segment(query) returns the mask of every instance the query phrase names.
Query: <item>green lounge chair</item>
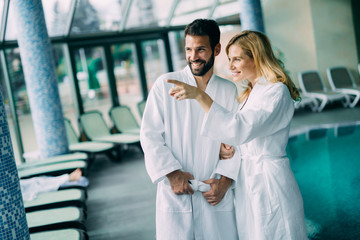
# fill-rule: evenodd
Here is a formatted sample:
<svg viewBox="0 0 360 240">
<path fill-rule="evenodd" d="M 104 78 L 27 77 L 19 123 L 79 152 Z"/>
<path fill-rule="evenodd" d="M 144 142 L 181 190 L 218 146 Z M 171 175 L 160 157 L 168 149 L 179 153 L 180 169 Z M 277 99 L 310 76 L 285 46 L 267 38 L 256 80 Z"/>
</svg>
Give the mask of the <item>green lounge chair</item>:
<svg viewBox="0 0 360 240">
<path fill-rule="evenodd" d="M 140 136 L 133 134 L 121 133 L 111 134 L 109 129 L 102 115 L 99 111 L 91 111 L 83 114 L 79 118 L 81 126 L 84 132 L 86 137 L 92 141 L 104 142 L 108 143 L 112 143 L 117 145 L 117 152 L 118 150 L 117 159 L 120 160 L 121 158 L 121 149 L 126 148 L 130 145 L 135 145 L 140 146 Z"/>
<path fill-rule="evenodd" d="M 61 229 L 72 228 L 80 229 L 86 231 L 85 222 L 85 215 L 83 209 L 76 207 L 65 207 L 61 208 L 57 208 L 53 209 L 42 210 L 26 213 L 26 216 L 30 233 L 53 230 Z"/>
<path fill-rule="evenodd" d="M 140 115 L 142 118 L 144 110 L 145 109 L 146 101 L 142 101 L 138 103 L 137 102 L 137 107 Z"/>
<path fill-rule="evenodd" d="M 74 128 L 72 127 L 71 122 L 69 119 L 65 119 L 65 126 L 68 140 L 69 144 L 69 150 L 72 152 L 82 152 L 87 154 L 89 159 L 89 167 L 97 154 L 106 154 L 111 160 L 114 156 L 112 154 L 112 150 L 114 150 L 114 144 L 110 143 L 91 141 L 80 142 Z"/>
<path fill-rule="evenodd" d="M 78 229 L 68 228 L 70 229 L 64 229 L 48 231 L 39 232 L 30 234 L 30 236 L 31 240 L 80 240 L 88 240 L 89 238 L 86 232 L 82 230 Z"/>
<path fill-rule="evenodd" d="M 22 169 L 18 169 L 18 173 L 19 177 L 24 179 L 27 178 L 44 175 L 52 176 L 56 176 L 67 173 L 71 173 L 73 171 L 78 168 L 82 169 L 83 174 L 85 175 L 85 170 L 87 167 L 87 162 L 82 160 L 77 160 L 79 161 L 73 161 L 56 163 L 29 168 Z"/>
<path fill-rule="evenodd" d="M 86 198 L 86 194 L 85 190 L 77 189 L 65 189 L 51 192 L 39 193 L 35 199 L 28 201 L 24 200 L 24 207 L 26 212 L 31 212 L 35 211 L 62 207 L 75 206 L 81 208 L 86 209 L 86 203 L 85 205 Z"/>
<path fill-rule="evenodd" d="M 87 154 L 78 152 L 79 153 L 72 153 L 60 155 L 48 158 L 47 159 L 37 160 L 31 162 L 27 162 L 17 165 L 17 169 L 19 170 L 23 170 L 31 168 L 36 168 L 40 166 L 50 165 L 52 164 L 69 162 L 74 161 L 86 161 L 88 158 Z"/>
<path fill-rule="evenodd" d="M 128 106 L 115 106 L 117 107 L 112 107 L 109 112 L 109 115 L 117 131 L 117 132 L 124 133 L 140 135 L 140 127 L 136 119 Z"/>
</svg>

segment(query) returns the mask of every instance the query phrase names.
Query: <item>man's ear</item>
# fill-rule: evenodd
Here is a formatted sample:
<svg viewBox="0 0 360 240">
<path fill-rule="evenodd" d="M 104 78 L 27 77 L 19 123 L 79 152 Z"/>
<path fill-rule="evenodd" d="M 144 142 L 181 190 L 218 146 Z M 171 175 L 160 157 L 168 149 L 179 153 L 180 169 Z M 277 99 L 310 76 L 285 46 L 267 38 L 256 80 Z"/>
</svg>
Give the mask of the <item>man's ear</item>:
<svg viewBox="0 0 360 240">
<path fill-rule="evenodd" d="M 218 56 L 220 54 L 221 50 L 221 45 L 219 42 L 214 48 L 214 56 Z"/>
</svg>

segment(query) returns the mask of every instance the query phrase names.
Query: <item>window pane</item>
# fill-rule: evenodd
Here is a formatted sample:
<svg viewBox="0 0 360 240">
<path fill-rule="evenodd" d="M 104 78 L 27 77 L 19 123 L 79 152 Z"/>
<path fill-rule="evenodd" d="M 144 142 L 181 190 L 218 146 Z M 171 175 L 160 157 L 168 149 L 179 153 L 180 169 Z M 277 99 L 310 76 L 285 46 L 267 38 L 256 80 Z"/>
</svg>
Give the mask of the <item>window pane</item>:
<svg viewBox="0 0 360 240">
<path fill-rule="evenodd" d="M 173 4 L 173 0 L 164 1 L 162 0 L 134 0 L 131 6 L 126 28 L 143 28 L 151 26 L 166 26 L 170 12 Z"/>
<path fill-rule="evenodd" d="M 213 17 L 213 18 L 218 19 L 224 17 L 226 17 L 236 15 L 239 17 L 240 7 L 240 2 L 237 0 L 222 0 L 220 4 L 215 10 Z"/>
<path fill-rule="evenodd" d="M 10 108 L 9 99 L 7 92 L 7 90 L 3 76 L 2 68 L 0 68 L 0 83 L 1 93 L 3 98 L 5 109 L 6 114 L 9 127 L 10 134 L 12 143 L 15 160 L 15 161 L 17 165 L 21 163 L 21 161 L 19 149 L 18 144 L 16 140 L 16 136 L 14 127 L 14 123 L 13 118 L 11 114 Z"/>
<path fill-rule="evenodd" d="M 216 2 L 213 0 L 209 1 L 197 0 L 183 0 L 181 1 L 180 1 L 175 11 L 174 17 L 173 18 L 171 22 L 171 25 L 184 25 L 188 24 L 194 20 L 198 18 L 208 18 L 213 5 Z"/>
<path fill-rule="evenodd" d="M 190 23 L 196 19 L 201 18 L 208 18 L 208 17 L 210 13 L 210 9 L 207 9 L 199 11 L 195 12 L 192 12 L 184 15 L 174 16 L 171 22 L 171 25 L 175 26 L 178 25 L 186 25 Z"/>
<path fill-rule="evenodd" d="M 184 31 L 175 31 L 173 32 L 169 32 L 169 38 L 171 49 L 171 54 L 173 63 L 174 71 L 177 71 L 182 69 L 187 65 L 184 48 L 185 50 L 185 42 Z"/>
<path fill-rule="evenodd" d="M 215 2 L 214 0 L 207 1 L 199 0 L 182 0 L 178 5 L 175 12 L 175 16 L 184 15 L 190 13 L 188 12 L 193 12 L 202 10 L 206 9 L 210 9 Z"/>
<path fill-rule="evenodd" d="M 108 112 L 111 106 L 109 91 L 108 77 L 104 68 L 104 52 L 102 47 L 97 47 L 93 48 L 80 48 L 75 52 L 76 66 L 77 77 L 84 108 L 84 111 L 97 110 L 103 113 L 106 120 L 107 118 Z"/>
<path fill-rule="evenodd" d="M 2 26 L 2 21 L 1 21 L 3 18 L 3 12 L 4 4 L 4 0 L 0 0 L 0 23 Z"/>
<path fill-rule="evenodd" d="M 120 104 L 129 106 L 134 114 L 140 122 L 140 116 L 138 116 L 137 103 L 142 100 L 142 96 L 140 83 L 138 73 L 136 62 L 134 61 L 135 57 L 135 48 L 134 44 L 126 43 L 128 44 L 118 44 L 111 47 L 112 54 L 114 61 L 114 73 L 116 78 L 116 82 L 117 90 L 120 100 Z"/>
<path fill-rule="evenodd" d="M 25 83 L 22 64 L 21 63 L 19 49 L 15 48 L 13 49 L 6 49 L 6 57 L 8 64 L 10 77 L 16 108 L 20 128 L 21 136 L 23 143 L 24 152 L 30 152 L 35 151 L 38 149 L 34 130 L 29 101 Z"/>
<path fill-rule="evenodd" d="M 165 73 L 168 71 L 166 63 L 166 57 L 165 52 L 164 45 L 162 40 L 149 40 L 151 41 L 146 41 L 142 42 L 142 47 L 144 58 L 147 83 L 148 89 L 150 90 L 152 86 L 155 81 L 160 75 Z"/>
<path fill-rule="evenodd" d="M 70 11 L 71 4 L 73 0 L 42 0 L 42 4 L 43 6 L 46 23 L 49 36 L 59 36 L 67 34 L 65 31 L 67 30 L 67 25 L 72 14 Z"/>
<path fill-rule="evenodd" d="M 5 40 L 13 40 L 17 39 L 17 31 L 15 14 L 14 10 L 13 1 L 10 1 L 9 11 L 7 19 L 7 23 L 5 36 Z"/>
<path fill-rule="evenodd" d="M 126 1 L 118 0 L 80 0 L 76 9 L 73 23 L 71 31 L 72 34 L 86 33 L 90 33 L 108 31 L 115 31 L 119 29 L 122 18 L 122 8 L 125 6 L 121 5 Z"/>
<path fill-rule="evenodd" d="M 71 120 L 72 122 L 77 120 L 75 114 L 74 100 L 72 83 L 68 75 L 68 71 L 66 61 L 64 56 L 63 49 L 61 45 L 54 45 L 53 48 L 54 57 L 57 77 L 58 82 L 58 86 L 61 104 L 62 104 L 62 109 L 65 117 Z"/>
</svg>

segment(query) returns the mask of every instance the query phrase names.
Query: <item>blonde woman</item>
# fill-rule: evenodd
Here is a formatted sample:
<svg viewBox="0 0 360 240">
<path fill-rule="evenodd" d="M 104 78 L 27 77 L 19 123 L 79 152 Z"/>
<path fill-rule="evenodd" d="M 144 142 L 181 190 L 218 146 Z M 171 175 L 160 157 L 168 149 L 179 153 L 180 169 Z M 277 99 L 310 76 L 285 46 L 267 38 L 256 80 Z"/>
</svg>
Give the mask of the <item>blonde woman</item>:
<svg viewBox="0 0 360 240">
<path fill-rule="evenodd" d="M 304 217 L 303 200 L 289 163 L 285 149 L 287 144 L 291 120 L 294 112 L 294 102 L 299 96 L 299 92 L 274 55 L 269 40 L 263 33 L 252 31 L 243 31 L 231 39 L 226 48 L 226 52 L 229 59 L 229 67 L 235 82 L 248 80 L 248 87 L 239 97 L 240 106 L 236 113 L 228 111 L 215 102 L 203 91 L 197 88 L 175 80 L 167 80 L 175 85 L 168 93 L 178 100 L 196 99 L 207 114 L 202 126 L 201 134 L 236 147 L 236 151 L 241 152 L 241 169 L 236 184 L 235 192 L 236 200 L 236 214 L 239 238 L 253 240 L 263 239 L 286 240 L 307 240 Z M 208 202 L 213 205 L 219 203 L 209 197 Z"/>
</svg>

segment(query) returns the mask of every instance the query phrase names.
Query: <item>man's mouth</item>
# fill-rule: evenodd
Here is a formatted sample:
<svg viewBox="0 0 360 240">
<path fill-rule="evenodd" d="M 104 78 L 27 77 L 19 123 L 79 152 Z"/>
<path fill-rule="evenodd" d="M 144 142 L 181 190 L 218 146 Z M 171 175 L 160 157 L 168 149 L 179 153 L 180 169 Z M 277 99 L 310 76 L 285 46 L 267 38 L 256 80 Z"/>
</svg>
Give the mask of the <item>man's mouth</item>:
<svg viewBox="0 0 360 240">
<path fill-rule="evenodd" d="M 199 68 L 205 63 L 201 61 L 197 61 L 195 62 L 191 62 L 191 66 L 194 68 Z"/>
</svg>

